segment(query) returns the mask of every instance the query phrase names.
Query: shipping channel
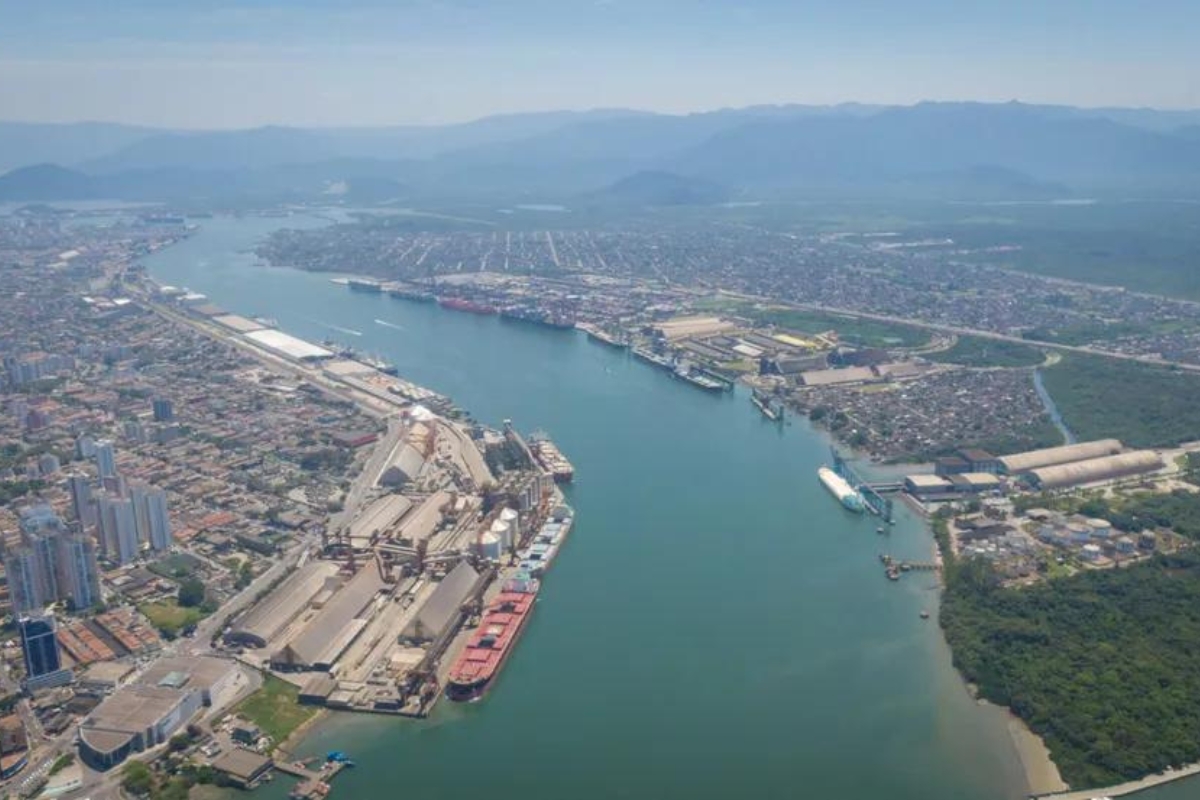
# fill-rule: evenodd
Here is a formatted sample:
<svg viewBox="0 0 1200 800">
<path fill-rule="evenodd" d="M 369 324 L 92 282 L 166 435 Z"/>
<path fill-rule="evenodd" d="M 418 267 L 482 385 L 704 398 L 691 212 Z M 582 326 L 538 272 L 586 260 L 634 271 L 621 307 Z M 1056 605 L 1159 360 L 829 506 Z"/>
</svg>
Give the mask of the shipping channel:
<svg viewBox="0 0 1200 800">
<path fill-rule="evenodd" d="M 205 219 L 202 233 L 147 260 L 151 274 L 165 283 L 188 286 L 235 313 L 273 317 L 288 332 L 318 342 L 333 324 L 364 332 L 354 345 L 394 362 L 402 376 L 444 393 L 487 424 L 510 418 L 523 430 L 545 429 L 576 466 L 577 482 L 567 492 L 577 511 L 576 531 L 547 579 L 524 637 L 487 699 L 465 707 L 443 702 L 426 722 L 337 714 L 318 726 L 297 750 L 302 756 L 337 749 L 351 753 L 360 766 L 340 776 L 333 792 L 341 797 L 504 798 L 827 798 L 831 800 L 996 800 L 1021 796 L 1025 786 L 1002 713 L 976 705 L 954 672 L 935 620 L 921 621 L 919 611 L 937 609 L 932 577 L 889 583 L 877 567 L 881 549 L 903 559 L 929 560 L 931 542 L 923 526 L 898 505 L 898 523 L 887 537 L 875 534 L 876 518 L 846 512 L 819 484 L 815 472 L 828 457 L 827 443 L 801 420 L 784 427 L 763 420 L 743 393 L 708 394 L 577 333 L 515 324 L 334 286 L 327 275 L 255 267 L 249 248 L 273 227 L 323 224 L 319 219 Z M 285 797 L 289 781 L 280 780 L 258 791 L 267 800 Z"/>
</svg>

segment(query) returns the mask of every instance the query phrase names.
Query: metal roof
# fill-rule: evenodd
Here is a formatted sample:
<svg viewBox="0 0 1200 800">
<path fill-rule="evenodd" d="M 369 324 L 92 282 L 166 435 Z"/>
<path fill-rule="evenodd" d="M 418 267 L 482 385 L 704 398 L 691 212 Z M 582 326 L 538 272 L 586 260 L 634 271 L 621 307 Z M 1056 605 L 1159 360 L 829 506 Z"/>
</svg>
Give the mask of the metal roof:
<svg viewBox="0 0 1200 800">
<path fill-rule="evenodd" d="M 349 580 L 305 627 L 273 660 L 299 667 L 330 666 L 367 623 L 356 618 L 386 585 L 373 561 L 362 568 Z"/>
<path fill-rule="evenodd" d="M 436 639 L 457 614 L 479 578 L 479 574 L 466 561 L 462 561 L 441 581 L 405 631 L 405 635 L 417 639 Z"/>
<path fill-rule="evenodd" d="M 330 358 L 334 355 L 331 351 L 275 329 L 268 328 L 242 334 L 248 339 L 271 350 L 297 360 Z"/>
<path fill-rule="evenodd" d="M 337 574 L 338 566 L 332 562 L 312 560 L 307 563 L 289 577 L 262 600 L 248 613 L 241 618 L 229 634 L 230 640 L 238 640 L 260 647 L 266 647 L 272 639 L 280 634 L 287 625 L 301 613 L 325 585 L 328 580 Z"/>
<path fill-rule="evenodd" d="M 1031 451 L 1000 457 L 999 460 L 1006 473 L 1015 474 L 1046 467 L 1114 455 L 1122 450 L 1121 441 L 1114 439 L 1105 439 Z"/>
<path fill-rule="evenodd" d="M 1031 470 L 1030 474 L 1040 488 L 1049 489 L 1074 486 L 1157 470 L 1165 466 L 1161 458 L 1155 451 L 1137 451 L 1133 452 Z"/>
</svg>

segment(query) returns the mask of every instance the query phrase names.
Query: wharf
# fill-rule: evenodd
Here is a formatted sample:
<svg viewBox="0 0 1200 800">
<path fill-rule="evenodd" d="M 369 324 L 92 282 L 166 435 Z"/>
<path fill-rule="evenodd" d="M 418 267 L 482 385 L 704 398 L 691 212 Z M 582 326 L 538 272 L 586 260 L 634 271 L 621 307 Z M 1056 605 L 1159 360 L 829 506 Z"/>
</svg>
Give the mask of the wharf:
<svg viewBox="0 0 1200 800">
<path fill-rule="evenodd" d="M 303 762 L 295 761 L 280 760 L 275 763 L 275 769 L 285 774 L 291 775 L 300 779 L 300 783 L 293 789 L 289 796 L 298 800 L 312 798 L 322 798 L 328 795 L 330 790 L 329 782 L 349 764 L 342 762 L 327 762 L 324 768 L 318 771 L 314 771 L 308 768 Z"/>
</svg>

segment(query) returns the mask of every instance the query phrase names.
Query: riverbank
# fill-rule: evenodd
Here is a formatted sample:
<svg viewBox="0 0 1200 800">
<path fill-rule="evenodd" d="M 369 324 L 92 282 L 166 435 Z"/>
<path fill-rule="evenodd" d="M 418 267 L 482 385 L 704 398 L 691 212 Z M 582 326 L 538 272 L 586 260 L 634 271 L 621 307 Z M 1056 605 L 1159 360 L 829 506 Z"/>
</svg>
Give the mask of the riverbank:
<svg viewBox="0 0 1200 800">
<path fill-rule="evenodd" d="M 350 797 L 386 796 L 417 779 L 427 800 L 448 800 L 472 793 L 579 800 L 787 796 L 802 784 L 811 795 L 844 800 L 1010 800 L 1024 793 L 1016 756 L 1000 715 L 987 714 L 960 688 L 939 630 L 918 615 L 934 601 L 927 581 L 886 582 L 879 573 L 877 522 L 838 507 L 814 478 L 829 449 L 808 425 L 766 425 L 746 399 L 703 393 L 579 335 L 565 335 L 337 287 L 323 275 L 280 269 L 249 269 L 252 260 L 239 252 L 267 226 L 262 220 L 213 220 L 197 235 L 148 259 L 151 272 L 170 284 L 190 286 L 231 311 L 277 318 L 282 329 L 315 341 L 333 324 L 363 330 L 355 345 L 391 361 L 406 378 L 447 394 L 492 425 L 508 418 L 547 429 L 584 477 L 570 492 L 580 525 L 543 597 L 500 681 L 483 702 L 466 706 L 439 703 L 427 723 L 334 714 L 287 743 L 300 752 L 339 749 L 352 754 L 360 767 L 340 775 L 336 791 Z M 891 553 L 904 560 L 926 560 L 929 533 L 904 509 L 886 541 Z M 286 798 L 287 786 L 279 780 L 259 790 L 262 800 Z M 531 752 L 539 753 L 537 769 L 521 769 Z M 611 652 L 630 655 L 613 671 Z"/>
<path fill-rule="evenodd" d="M 1028 727 L 1026 723 L 1006 708 L 1001 708 L 1007 718 L 1008 730 L 1025 775 L 1029 794 L 1033 796 L 1065 791 L 1070 788 L 1062 779 L 1057 766 L 1052 759 L 1050 752 L 1043 740 Z"/>
<path fill-rule="evenodd" d="M 1175 770 L 1170 770 L 1135 781 L 1098 789 L 1053 793 L 1036 796 L 1041 800 L 1094 800 L 1098 797 L 1114 798 L 1137 794 L 1158 786 L 1163 786 L 1187 778 L 1200 775 L 1200 762 Z"/>
</svg>

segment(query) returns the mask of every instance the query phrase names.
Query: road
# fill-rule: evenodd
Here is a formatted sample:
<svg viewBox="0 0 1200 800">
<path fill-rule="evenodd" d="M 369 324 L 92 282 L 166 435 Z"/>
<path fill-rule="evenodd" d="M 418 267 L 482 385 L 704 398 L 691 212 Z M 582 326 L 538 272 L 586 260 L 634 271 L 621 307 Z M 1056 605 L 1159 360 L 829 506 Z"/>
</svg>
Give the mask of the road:
<svg viewBox="0 0 1200 800">
<path fill-rule="evenodd" d="M 816 312 L 829 313 L 847 317 L 902 325 L 961 336 L 969 336 L 997 341 L 1002 341 L 1064 352 L 1103 357 L 1158 366 L 1172 367 L 1191 372 L 1200 372 L 1200 364 L 1170 361 L 1155 357 L 1121 353 L 1085 346 L 1077 346 L 1026 339 L 1022 337 L 982 330 L 929 322 L 918 319 L 871 313 L 815 304 L 782 303 L 776 299 L 738 292 L 720 290 L 722 295 L 738 299 Z"/>
</svg>

